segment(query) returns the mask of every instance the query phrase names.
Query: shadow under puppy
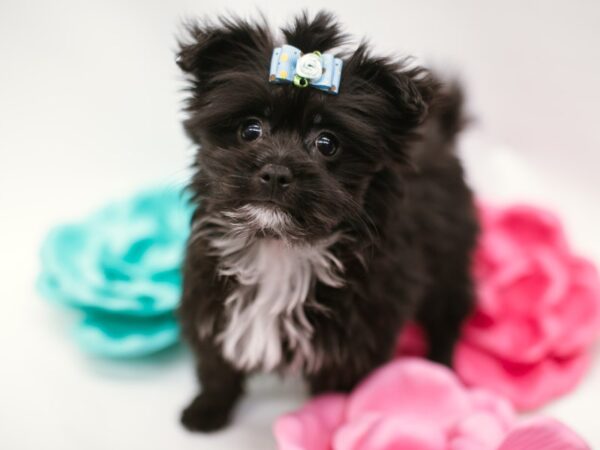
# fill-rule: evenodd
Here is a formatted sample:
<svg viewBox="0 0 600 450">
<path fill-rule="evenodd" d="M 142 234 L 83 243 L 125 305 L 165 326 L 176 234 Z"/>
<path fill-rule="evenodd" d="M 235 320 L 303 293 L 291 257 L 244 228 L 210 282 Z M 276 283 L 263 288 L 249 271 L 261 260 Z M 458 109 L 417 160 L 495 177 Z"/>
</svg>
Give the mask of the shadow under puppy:
<svg viewBox="0 0 600 450">
<path fill-rule="evenodd" d="M 190 82 L 185 129 L 198 148 L 191 188 L 197 205 L 185 259 L 183 296 L 179 312 L 183 333 L 196 354 L 201 392 L 183 412 L 182 423 L 190 430 L 209 431 L 226 425 L 248 374 L 259 371 L 302 371 L 312 394 L 351 390 L 365 375 L 392 357 L 397 337 L 406 320 L 417 320 L 427 333 L 430 359 L 449 365 L 463 319 L 469 314 L 473 302 L 469 260 L 476 240 L 477 224 L 472 195 L 454 152 L 455 137 L 461 126 L 461 96 L 458 88 L 444 87 L 430 72 L 405 62 L 373 56 L 363 42 L 353 50 L 344 49 L 347 40 L 332 15 L 321 12 L 312 18 L 302 13 L 283 32 L 284 43 L 297 50 L 296 80 L 287 72 L 268 77 L 274 50 L 279 45 L 265 23 L 222 18 L 217 24 L 196 24 L 188 27 L 190 41 L 181 44 L 178 61 Z M 326 53 L 338 50 L 341 85 L 320 87 L 308 84 L 333 67 L 326 65 Z M 279 50 L 277 63 L 288 61 Z"/>
</svg>

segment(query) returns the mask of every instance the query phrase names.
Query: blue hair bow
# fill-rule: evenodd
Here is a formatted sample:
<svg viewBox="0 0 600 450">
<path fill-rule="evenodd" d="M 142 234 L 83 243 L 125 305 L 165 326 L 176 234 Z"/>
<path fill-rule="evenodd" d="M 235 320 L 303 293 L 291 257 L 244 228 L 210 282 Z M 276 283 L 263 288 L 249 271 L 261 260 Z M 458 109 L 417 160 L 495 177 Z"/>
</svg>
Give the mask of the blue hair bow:
<svg viewBox="0 0 600 450">
<path fill-rule="evenodd" d="M 298 48 L 288 45 L 284 45 L 274 49 L 271 61 L 269 81 L 273 83 L 286 84 L 291 83 L 298 87 L 303 88 L 309 86 L 331 94 L 338 94 L 340 85 L 342 66 L 342 60 L 328 53 L 322 54 L 317 51 L 310 53 L 303 54 Z"/>
</svg>

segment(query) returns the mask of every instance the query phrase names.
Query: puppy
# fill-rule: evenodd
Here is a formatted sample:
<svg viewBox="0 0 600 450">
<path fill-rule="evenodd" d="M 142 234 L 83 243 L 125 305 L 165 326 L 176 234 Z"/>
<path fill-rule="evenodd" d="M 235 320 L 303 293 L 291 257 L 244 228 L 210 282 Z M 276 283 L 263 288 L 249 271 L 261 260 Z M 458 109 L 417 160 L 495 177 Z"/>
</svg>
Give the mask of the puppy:
<svg viewBox="0 0 600 450">
<path fill-rule="evenodd" d="M 454 143 L 462 122 L 460 90 L 444 86 L 428 71 L 402 60 L 373 56 L 365 43 L 346 50 L 347 38 L 332 15 L 322 12 L 313 17 L 301 13 L 277 40 L 262 20 L 256 23 L 234 19 L 222 19 L 216 24 L 190 24 L 188 41 L 180 44 L 177 62 L 190 81 L 185 130 L 198 149 L 190 187 L 197 205 L 183 271 L 183 292 L 179 314 L 183 334 L 195 352 L 201 392 L 182 413 L 182 424 L 192 431 L 210 431 L 224 427 L 244 389 L 246 375 L 261 371 L 301 371 L 312 394 L 351 390 L 365 375 L 393 357 L 397 336 L 407 320 L 416 320 L 427 333 L 430 360 L 449 365 L 463 319 L 469 314 L 473 301 L 470 260 L 478 231 L 472 193 L 465 183 L 461 166 L 454 152 Z"/>
</svg>

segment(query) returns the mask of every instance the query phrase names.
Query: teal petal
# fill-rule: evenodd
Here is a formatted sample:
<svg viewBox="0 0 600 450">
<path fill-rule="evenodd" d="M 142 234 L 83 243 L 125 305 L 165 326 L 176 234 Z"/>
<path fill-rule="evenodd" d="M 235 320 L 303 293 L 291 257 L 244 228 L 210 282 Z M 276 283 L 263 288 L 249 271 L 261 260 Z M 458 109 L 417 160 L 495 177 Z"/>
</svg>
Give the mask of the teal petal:
<svg viewBox="0 0 600 450">
<path fill-rule="evenodd" d="M 179 338 L 179 328 L 174 315 L 170 314 L 155 317 L 143 318 L 123 317 L 99 314 L 88 314 L 75 329 L 73 335 L 76 342 L 87 352 L 101 356 L 115 358 L 131 358 L 149 355 L 168 348 L 177 343 Z"/>
<path fill-rule="evenodd" d="M 181 283 L 180 267 L 189 230 L 191 209 L 188 196 L 175 189 L 161 188 L 142 192 L 126 200 L 109 205 L 79 224 L 71 224 L 58 227 L 50 232 L 43 245 L 41 253 L 42 269 L 38 284 L 41 293 L 52 300 L 88 311 L 117 313 L 123 315 L 146 317 L 160 315 L 174 310 L 179 302 Z"/>
</svg>

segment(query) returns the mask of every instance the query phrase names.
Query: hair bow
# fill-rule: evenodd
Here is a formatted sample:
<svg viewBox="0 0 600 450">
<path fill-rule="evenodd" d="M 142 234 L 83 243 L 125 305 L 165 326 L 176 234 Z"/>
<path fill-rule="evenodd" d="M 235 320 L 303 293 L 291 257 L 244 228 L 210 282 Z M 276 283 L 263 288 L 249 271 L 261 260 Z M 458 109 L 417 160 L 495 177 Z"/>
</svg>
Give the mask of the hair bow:
<svg viewBox="0 0 600 450">
<path fill-rule="evenodd" d="M 341 77 L 342 64 L 342 60 L 328 53 L 322 54 L 317 51 L 310 53 L 303 54 L 298 48 L 288 45 L 284 45 L 274 49 L 271 61 L 269 80 L 270 82 L 283 84 L 292 83 L 296 86 L 302 88 L 310 86 L 331 94 L 338 94 Z"/>
</svg>

